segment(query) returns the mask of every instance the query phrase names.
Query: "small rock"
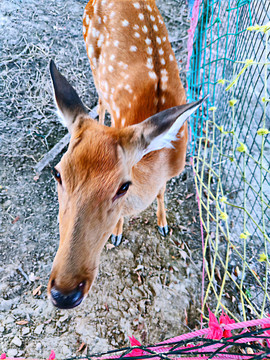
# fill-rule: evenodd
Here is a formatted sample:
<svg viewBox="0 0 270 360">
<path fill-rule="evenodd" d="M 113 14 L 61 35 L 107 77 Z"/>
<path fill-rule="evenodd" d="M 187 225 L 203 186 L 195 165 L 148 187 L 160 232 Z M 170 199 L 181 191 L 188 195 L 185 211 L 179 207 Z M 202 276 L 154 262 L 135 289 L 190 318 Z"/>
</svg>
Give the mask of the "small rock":
<svg viewBox="0 0 270 360">
<path fill-rule="evenodd" d="M 66 313 L 65 315 L 59 318 L 59 321 L 62 322 L 66 321 L 69 317 L 70 316 Z"/>
<path fill-rule="evenodd" d="M 67 356 L 71 354 L 71 350 L 69 349 L 67 345 L 63 345 L 62 348 L 62 352 L 64 356 Z"/>
<path fill-rule="evenodd" d="M 0 311 L 6 311 L 10 310 L 10 309 L 12 305 L 12 300 L 6 300 L 1 298 L 0 301 Z"/>
<path fill-rule="evenodd" d="M 12 204 L 11 200 L 8 200 L 4 202 L 3 207 L 6 208 L 7 208 L 12 205 Z"/>
<path fill-rule="evenodd" d="M 22 342 L 19 337 L 15 336 L 12 341 L 13 344 L 19 347 L 22 345 Z"/>
<path fill-rule="evenodd" d="M 35 330 L 34 333 L 38 335 L 40 335 L 42 333 L 44 325 L 42 324 L 40 325 L 38 325 Z"/>
<path fill-rule="evenodd" d="M 42 344 L 41 343 L 37 343 L 36 346 L 36 351 L 40 351 L 42 348 Z"/>
<path fill-rule="evenodd" d="M 25 328 L 22 328 L 22 335 L 25 335 L 29 333 L 30 331 L 31 330 L 27 327 L 23 327 Z"/>
<path fill-rule="evenodd" d="M 6 329 L 2 326 L 0 326 L 0 333 L 4 332 L 5 330 Z"/>
<path fill-rule="evenodd" d="M 14 318 L 10 316 L 8 316 L 4 322 L 6 324 L 10 324 L 14 322 Z"/>
<path fill-rule="evenodd" d="M 54 334 L 56 330 L 55 328 L 51 326 L 47 326 L 46 329 L 46 333 L 49 334 Z"/>
<path fill-rule="evenodd" d="M 7 356 L 13 358 L 17 355 L 18 351 L 17 349 L 10 349 L 8 350 L 7 351 Z"/>
</svg>

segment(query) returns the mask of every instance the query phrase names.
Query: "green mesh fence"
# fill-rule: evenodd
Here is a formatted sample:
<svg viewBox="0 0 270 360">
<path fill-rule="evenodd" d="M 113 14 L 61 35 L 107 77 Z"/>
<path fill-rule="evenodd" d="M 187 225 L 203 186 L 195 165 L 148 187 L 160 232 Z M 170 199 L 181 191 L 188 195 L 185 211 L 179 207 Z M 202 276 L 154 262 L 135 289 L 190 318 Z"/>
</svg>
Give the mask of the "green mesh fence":
<svg viewBox="0 0 270 360">
<path fill-rule="evenodd" d="M 270 233 L 270 137 L 269 133 L 270 121 L 269 89 L 270 65 L 269 52 L 270 22 L 270 0 L 201 0 L 199 19 L 195 34 L 192 54 L 188 76 L 188 100 L 192 101 L 209 93 L 209 99 L 191 120 L 191 152 L 193 156 L 195 181 L 199 202 L 199 207 L 204 239 L 203 251 L 205 282 L 203 292 L 202 311 L 204 316 L 208 305 L 219 313 L 223 307 L 236 321 L 262 317 L 270 313 L 270 279 L 269 275 Z"/>
</svg>

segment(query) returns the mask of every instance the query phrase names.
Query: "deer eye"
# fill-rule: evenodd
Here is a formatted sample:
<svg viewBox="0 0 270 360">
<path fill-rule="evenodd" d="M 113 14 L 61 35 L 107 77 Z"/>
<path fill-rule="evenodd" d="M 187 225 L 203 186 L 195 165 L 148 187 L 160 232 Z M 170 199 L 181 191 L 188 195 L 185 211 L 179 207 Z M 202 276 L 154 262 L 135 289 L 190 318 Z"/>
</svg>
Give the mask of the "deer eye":
<svg viewBox="0 0 270 360">
<path fill-rule="evenodd" d="M 129 180 L 128 182 L 127 182 L 122 185 L 121 186 L 118 190 L 116 194 L 113 199 L 113 201 L 125 195 L 127 192 L 131 183 Z"/>
<path fill-rule="evenodd" d="M 62 182 L 61 176 L 59 172 L 56 168 L 52 168 L 52 171 L 51 171 L 54 177 L 61 186 Z"/>
</svg>

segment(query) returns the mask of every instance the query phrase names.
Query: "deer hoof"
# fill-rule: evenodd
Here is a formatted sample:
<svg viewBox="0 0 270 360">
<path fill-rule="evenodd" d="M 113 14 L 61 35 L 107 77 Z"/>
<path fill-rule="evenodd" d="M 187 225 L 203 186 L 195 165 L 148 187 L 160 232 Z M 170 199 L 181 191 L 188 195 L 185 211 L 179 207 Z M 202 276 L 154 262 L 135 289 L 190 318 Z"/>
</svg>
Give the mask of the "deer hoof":
<svg viewBox="0 0 270 360">
<path fill-rule="evenodd" d="M 164 226 L 166 227 L 162 227 L 158 226 L 158 230 L 161 235 L 161 236 L 166 237 L 168 235 L 169 231 L 168 225 Z"/>
<path fill-rule="evenodd" d="M 111 240 L 112 244 L 116 247 L 120 245 L 122 240 L 122 234 L 116 235 L 112 234 L 111 236 Z"/>
</svg>

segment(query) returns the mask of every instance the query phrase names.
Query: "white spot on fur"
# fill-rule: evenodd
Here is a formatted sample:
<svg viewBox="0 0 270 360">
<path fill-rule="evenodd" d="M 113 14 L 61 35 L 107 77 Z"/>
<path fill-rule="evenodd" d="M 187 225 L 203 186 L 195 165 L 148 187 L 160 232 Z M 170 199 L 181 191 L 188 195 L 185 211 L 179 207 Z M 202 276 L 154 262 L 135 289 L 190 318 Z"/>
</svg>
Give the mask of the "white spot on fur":
<svg viewBox="0 0 270 360">
<path fill-rule="evenodd" d="M 126 119 L 124 117 L 121 121 L 122 128 L 123 126 L 124 128 L 125 124 Z"/>
<path fill-rule="evenodd" d="M 136 23 L 133 27 L 134 30 L 139 30 L 139 27 Z"/>
<path fill-rule="evenodd" d="M 162 82 L 161 85 L 161 89 L 162 91 L 166 91 L 167 89 L 167 82 Z"/>
<path fill-rule="evenodd" d="M 113 72 L 114 69 L 112 65 L 109 65 L 108 68 L 109 72 Z"/>
<path fill-rule="evenodd" d="M 162 55 L 164 54 L 164 50 L 162 49 L 163 48 L 159 49 L 159 54 Z"/>
<path fill-rule="evenodd" d="M 119 43 L 118 39 L 117 41 L 116 39 L 113 43 L 115 47 L 118 47 Z"/>
<path fill-rule="evenodd" d="M 169 57 L 170 61 L 173 61 L 174 59 L 173 55 L 171 53 Z"/>
<path fill-rule="evenodd" d="M 120 110 L 117 106 L 115 110 L 117 118 L 119 119 L 120 117 Z"/>
<path fill-rule="evenodd" d="M 129 21 L 127 21 L 126 19 L 122 21 L 122 25 L 125 27 L 127 27 L 129 25 Z"/>
<path fill-rule="evenodd" d="M 111 62 L 112 61 L 115 60 L 115 55 L 113 53 L 110 57 Z"/>
<path fill-rule="evenodd" d="M 103 18 L 103 22 L 106 23 L 107 19 L 107 18 L 106 14 Z"/>
<path fill-rule="evenodd" d="M 148 73 L 150 78 L 156 80 L 157 78 L 157 76 L 155 72 L 151 71 Z"/>
<path fill-rule="evenodd" d="M 166 36 L 163 37 L 163 42 L 167 41 L 166 40 Z"/>
<path fill-rule="evenodd" d="M 151 71 L 154 67 L 153 62 L 153 59 L 152 58 L 148 58 L 147 61 L 146 67 L 147 66 Z"/>
<path fill-rule="evenodd" d="M 126 70 L 128 67 L 129 66 L 121 61 L 119 62 L 119 66 Z"/>
<path fill-rule="evenodd" d="M 100 47 L 101 47 L 104 41 L 104 36 L 105 35 L 101 34 L 99 39 L 97 43 L 97 46 Z"/>
<path fill-rule="evenodd" d="M 89 58 L 92 58 L 94 51 L 94 49 L 92 45 L 89 45 L 88 47 L 88 51 L 87 51 Z"/>
<path fill-rule="evenodd" d="M 157 33 L 158 29 L 157 25 L 154 25 L 153 28 Z"/>
<path fill-rule="evenodd" d="M 165 104 L 166 101 L 165 96 L 162 96 L 161 101 L 162 104 Z"/>
<path fill-rule="evenodd" d="M 98 37 L 100 33 L 100 31 L 95 28 L 92 28 L 92 33 L 93 37 Z"/>
<path fill-rule="evenodd" d="M 161 40 L 160 37 L 156 37 L 156 40 L 158 44 L 161 44 Z"/>
<path fill-rule="evenodd" d="M 150 55 L 152 55 L 153 51 L 154 50 L 150 47 L 147 48 L 147 53 Z"/>
<path fill-rule="evenodd" d="M 107 0 L 102 0 L 101 3 L 101 5 L 104 5 L 102 6 L 106 5 Z"/>
<path fill-rule="evenodd" d="M 164 24 L 164 23 L 161 17 L 159 17 L 159 22 L 160 24 Z"/>
<path fill-rule="evenodd" d="M 127 83 L 124 87 L 125 91 L 126 89 L 131 95 L 133 92 L 133 90 L 132 90 L 130 85 L 128 84 Z"/>
<path fill-rule="evenodd" d="M 135 32 L 134 35 L 135 37 L 140 38 L 140 34 L 137 32 Z"/>
<path fill-rule="evenodd" d="M 107 81 L 104 81 L 104 87 L 106 92 L 110 91 L 109 90 L 109 86 Z"/>
<path fill-rule="evenodd" d="M 111 88 L 111 93 L 114 94 L 115 90 L 115 88 Z"/>
<path fill-rule="evenodd" d="M 150 19 L 154 22 L 156 20 L 154 16 L 152 15 L 151 14 Z"/>
<path fill-rule="evenodd" d="M 161 58 L 160 61 L 162 65 L 165 65 L 166 63 L 164 58 Z"/>
<path fill-rule="evenodd" d="M 180 135 L 180 138 L 184 137 L 184 133 L 186 132 L 182 131 L 181 131 L 179 135 Z"/>
<path fill-rule="evenodd" d="M 142 27 L 142 31 L 145 33 L 149 32 L 148 31 L 148 29 L 145 25 Z"/>
<path fill-rule="evenodd" d="M 105 60 L 103 56 L 100 57 L 100 62 L 102 65 L 105 64 Z"/>
<path fill-rule="evenodd" d="M 140 20 L 144 20 L 144 15 L 141 13 L 138 15 Z"/>
<path fill-rule="evenodd" d="M 108 6 L 109 9 L 113 7 L 113 3 L 111 2 Z"/>
<path fill-rule="evenodd" d="M 146 44 L 149 45 L 151 44 L 151 40 L 148 38 L 146 38 L 145 41 Z"/>
<path fill-rule="evenodd" d="M 102 21 L 101 17 L 98 17 L 98 23 L 101 24 L 101 19 Z"/>
<path fill-rule="evenodd" d="M 86 27 L 84 25 L 83 27 L 83 32 L 84 36 L 86 32 Z"/>
<path fill-rule="evenodd" d="M 141 8 L 140 7 L 140 4 L 138 3 L 134 3 L 133 6 L 137 9 Z"/>
<path fill-rule="evenodd" d="M 131 108 L 131 103 L 130 101 L 128 107 Z"/>
<path fill-rule="evenodd" d="M 111 19 L 115 16 L 116 12 L 115 14 L 115 11 L 112 11 L 109 16 Z"/>
<path fill-rule="evenodd" d="M 92 60 L 93 66 L 96 67 L 97 63 L 97 59 L 94 57 Z"/>
<path fill-rule="evenodd" d="M 136 52 L 137 51 L 137 47 L 134 45 L 133 44 L 130 48 L 131 53 L 132 52 Z"/>
<path fill-rule="evenodd" d="M 147 5 L 147 9 L 151 12 L 152 12 L 152 9 L 150 5 Z"/>
<path fill-rule="evenodd" d="M 86 24 L 89 25 L 90 18 L 88 14 L 86 17 Z"/>
</svg>

